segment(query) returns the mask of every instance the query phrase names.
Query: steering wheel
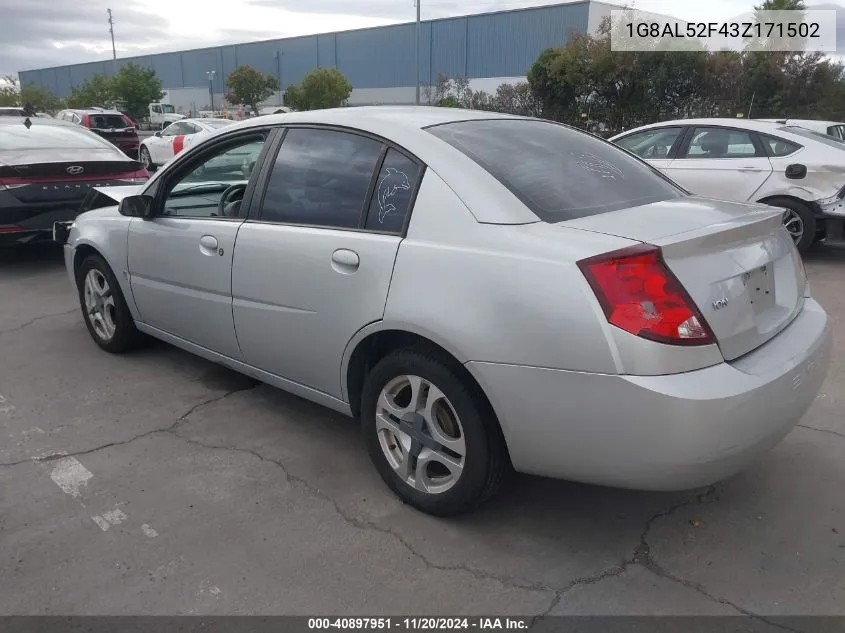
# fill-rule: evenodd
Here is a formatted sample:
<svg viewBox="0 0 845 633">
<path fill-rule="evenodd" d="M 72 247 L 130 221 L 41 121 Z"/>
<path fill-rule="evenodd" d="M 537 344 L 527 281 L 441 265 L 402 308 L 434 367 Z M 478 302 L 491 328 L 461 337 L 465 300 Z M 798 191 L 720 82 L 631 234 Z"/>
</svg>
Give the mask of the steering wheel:
<svg viewBox="0 0 845 633">
<path fill-rule="evenodd" d="M 218 203 L 217 215 L 223 217 L 234 217 L 230 210 L 228 214 L 226 208 L 230 203 L 239 202 L 242 198 L 235 200 L 234 199 L 237 194 L 243 194 L 248 184 L 240 183 L 228 187 L 223 193 Z"/>
</svg>

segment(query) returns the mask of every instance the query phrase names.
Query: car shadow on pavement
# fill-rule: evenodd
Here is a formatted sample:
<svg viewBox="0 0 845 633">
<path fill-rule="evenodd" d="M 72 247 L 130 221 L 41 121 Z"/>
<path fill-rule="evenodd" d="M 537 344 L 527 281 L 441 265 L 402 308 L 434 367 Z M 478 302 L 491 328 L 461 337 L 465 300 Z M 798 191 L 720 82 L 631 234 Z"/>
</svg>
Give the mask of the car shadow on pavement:
<svg viewBox="0 0 845 633">
<path fill-rule="evenodd" d="M 5 247 L 0 248 L 0 274 L 7 272 L 16 274 L 25 273 L 42 273 L 64 266 L 62 246 L 52 243 L 43 244 Z"/>
</svg>

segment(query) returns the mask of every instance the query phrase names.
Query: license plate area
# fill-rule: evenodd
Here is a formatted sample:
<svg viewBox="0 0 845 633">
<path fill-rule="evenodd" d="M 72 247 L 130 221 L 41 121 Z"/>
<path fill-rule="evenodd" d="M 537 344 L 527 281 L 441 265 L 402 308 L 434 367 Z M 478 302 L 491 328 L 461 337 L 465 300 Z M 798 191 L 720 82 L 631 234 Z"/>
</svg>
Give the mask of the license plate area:
<svg viewBox="0 0 845 633">
<path fill-rule="evenodd" d="M 767 265 L 743 273 L 742 280 L 752 309 L 755 314 L 759 314 L 767 311 L 773 308 L 776 304 L 774 276 L 773 266 Z"/>
</svg>

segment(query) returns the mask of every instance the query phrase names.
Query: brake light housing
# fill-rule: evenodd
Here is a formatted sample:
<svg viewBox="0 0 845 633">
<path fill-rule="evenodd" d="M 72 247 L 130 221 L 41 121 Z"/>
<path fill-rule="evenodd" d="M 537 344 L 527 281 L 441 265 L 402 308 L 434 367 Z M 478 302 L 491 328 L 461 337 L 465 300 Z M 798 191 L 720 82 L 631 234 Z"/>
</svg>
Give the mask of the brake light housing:
<svg viewBox="0 0 845 633">
<path fill-rule="evenodd" d="M 609 323 L 636 336 L 664 344 L 686 346 L 710 345 L 716 342 L 714 334 L 692 299 L 666 264 L 659 248 L 648 244 L 642 244 L 581 260 L 577 263 L 600 304 Z"/>
</svg>

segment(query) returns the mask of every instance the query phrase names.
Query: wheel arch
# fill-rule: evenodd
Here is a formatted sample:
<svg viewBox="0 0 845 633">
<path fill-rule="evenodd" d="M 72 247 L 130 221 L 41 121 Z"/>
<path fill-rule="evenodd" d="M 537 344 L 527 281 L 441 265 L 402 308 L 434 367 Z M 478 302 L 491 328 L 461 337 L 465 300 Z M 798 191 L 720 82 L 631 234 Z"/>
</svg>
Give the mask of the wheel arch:
<svg viewBox="0 0 845 633">
<path fill-rule="evenodd" d="M 360 412 L 361 391 L 368 372 L 379 360 L 396 349 L 411 348 L 424 349 L 432 353 L 461 375 L 492 410 L 492 406 L 480 384 L 464 364 L 470 359 L 464 357 L 457 347 L 428 331 L 409 324 L 378 322 L 367 326 L 358 332 L 349 343 L 344 353 L 341 369 L 342 396 L 350 405 L 353 415 L 357 417 Z"/>
</svg>

